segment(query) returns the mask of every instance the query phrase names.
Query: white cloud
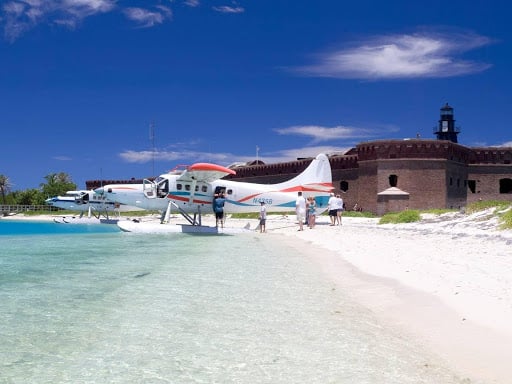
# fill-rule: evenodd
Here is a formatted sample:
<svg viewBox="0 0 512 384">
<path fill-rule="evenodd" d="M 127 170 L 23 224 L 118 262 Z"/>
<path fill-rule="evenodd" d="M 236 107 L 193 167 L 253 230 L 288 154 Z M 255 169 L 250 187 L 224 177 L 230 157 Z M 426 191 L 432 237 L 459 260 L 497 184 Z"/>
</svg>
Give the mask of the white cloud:
<svg viewBox="0 0 512 384">
<path fill-rule="evenodd" d="M 103 13 L 111 11 L 115 6 L 117 0 L 62 0 L 59 8 L 63 11 L 68 12 L 73 15 L 80 19 L 99 13 Z"/>
<path fill-rule="evenodd" d="M 185 0 L 184 3 L 186 5 L 190 7 L 196 7 L 200 5 L 200 4 L 199 0 Z"/>
<path fill-rule="evenodd" d="M 159 162 L 164 161 L 172 162 L 177 160 L 184 161 L 189 161 L 190 164 L 203 161 L 210 162 L 217 162 L 225 164 L 229 163 L 229 158 L 234 156 L 226 154 L 205 152 L 184 150 L 180 151 L 170 151 L 162 150 L 150 151 L 146 150 L 142 151 L 127 150 L 119 154 L 119 155 L 123 160 L 129 163 L 146 163 L 152 161 L 155 157 Z"/>
<path fill-rule="evenodd" d="M 293 126 L 284 128 L 280 128 L 275 130 L 278 134 L 285 135 L 305 136 L 311 138 L 314 143 L 337 140 L 340 140 L 368 138 L 378 136 L 385 132 L 392 132 L 398 130 L 394 127 L 387 127 L 377 130 L 357 127 L 345 126 L 326 127 L 306 125 L 307 126 Z"/>
<path fill-rule="evenodd" d="M 345 126 L 328 127 L 316 126 L 293 126 L 291 127 L 275 129 L 278 134 L 285 135 L 305 136 L 312 139 L 310 144 L 299 148 L 282 150 L 275 152 L 265 152 L 265 148 L 259 148 L 258 158 L 268 164 L 292 161 L 298 158 L 314 157 L 320 153 L 333 154 L 343 154 L 352 147 L 346 140 L 375 138 L 398 130 L 393 126 L 383 126 L 374 129 Z M 202 142 L 194 141 L 175 143 L 170 148 L 182 148 L 178 150 L 158 150 L 154 151 L 146 150 L 139 151 L 127 150 L 119 154 L 121 159 L 129 163 L 147 163 L 155 159 L 166 162 L 173 163 L 177 162 L 191 164 L 198 162 L 210 162 L 220 164 L 225 166 L 236 162 L 248 162 L 256 159 L 256 151 L 248 155 L 237 155 L 230 153 L 220 153 L 204 152 L 186 149 L 200 146 Z M 330 145 L 315 145 L 329 140 Z M 334 144 L 346 141 L 343 147 Z"/>
<path fill-rule="evenodd" d="M 14 41 L 24 33 L 42 22 L 53 23 L 66 26 L 73 28 L 83 19 L 95 14 L 108 12 L 115 8 L 116 0 L 15 0 L 11 0 L 4 4 L 1 9 L 2 15 L 0 20 L 3 22 L 4 30 L 4 34 L 7 40 Z"/>
<path fill-rule="evenodd" d="M 316 64 L 300 67 L 296 71 L 308 76 L 343 78 L 372 79 L 421 78 L 437 78 L 457 76 L 484 71 L 489 68 L 490 64 L 475 62 L 461 59 L 456 55 L 490 44 L 491 40 L 485 37 L 469 33 L 453 33 L 449 34 L 424 33 L 420 34 L 400 35 L 392 35 L 377 37 L 361 43 L 356 46 L 333 51 L 320 55 Z"/>
<path fill-rule="evenodd" d="M 84 19 L 91 16 L 116 11 L 124 14 L 126 18 L 136 23 L 140 27 L 147 28 L 162 24 L 173 17 L 173 13 L 170 7 L 162 4 L 162 0 L 150 0 L 142 2 L 145 7 L 125 6 L 126 1 L 116 0 L 3 0 L 0 10 L 0 26 L 4 31 L 4 38 L 12 43 L 25 33 L 40 24 L 58 25 L 73 29 Z M 233 1 L 231 6 L 223 6 L 211 7 L 215 11 L 223 13 L 242 13 L 246 10 Z M 200 0 L 182 0 L 183 5 L 192 8 L 200 7 Z M 174 3 L 174 0 L 168 0 L 166 4 Z"/>
<path fill-rule="evenodd" d="M 72 159 L 71 157 L 67 156 L 54 156 L 53 159 L 60 161 L 71 161 Z"/>
<path fill-rule="evenodd" d="M 120 158 L 126 162 L 143 164 L 151 162 L 155 157 L 160 162 L 169 162 L 169 170 L 174 166 L 178 164 L 185 164 L 190 165 L 197 162 L 205 162 L 214 163 L 226 166 L 238 162 L 248 162 L 256 160 L 256 154 L 237 155 L 230 153 L 216 153 L 184 150 L 180 151 L 139 151 L 127 150 L 119 154 Z M 279 163 L 293 161 L 299 158 L 303 158 L 314 157 L 320 153 L 331 154 L 343 154 L 352 147 L 324 146 L 310 146 L 301 148 L 289 149 L 271 153 L 262 151 L 258 154 L 258 159 L 267 164 Z"/>
<path fill-rule="evenodd" d="M 242 7 L 238 6 L 215 6 L 211 8 L 217 12 L 224 13 L 242 13 L 246 10 Z"/>
<path fill-rule="evenodd" d="M 157 7 L 159 11 L 151 11 L 146 9 L 140 8 L 128 8 L 123 11 L 126 17 L 131 20 L 137 22 L 140 26 L 145 27 L 151 27 L 164 22 L 168 18 L 172 18 L 172 11 L 168 7 L 161 6 Z"/>
</svg>

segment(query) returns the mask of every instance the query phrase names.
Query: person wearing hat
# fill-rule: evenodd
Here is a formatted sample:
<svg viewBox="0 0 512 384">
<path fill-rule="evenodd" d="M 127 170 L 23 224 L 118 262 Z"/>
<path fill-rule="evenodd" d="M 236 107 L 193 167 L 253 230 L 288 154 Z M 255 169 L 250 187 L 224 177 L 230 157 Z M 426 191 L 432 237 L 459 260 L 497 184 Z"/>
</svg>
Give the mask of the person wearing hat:
<svg viewBox="0 0 512 384">
<path fill-rule="evenodd" d="M 260 227 L 260 233 L 262 233 L 266 232 L 266 208 L 265 203 L 262 199 L 260 202 L 259 225 Z"/>
</svg>

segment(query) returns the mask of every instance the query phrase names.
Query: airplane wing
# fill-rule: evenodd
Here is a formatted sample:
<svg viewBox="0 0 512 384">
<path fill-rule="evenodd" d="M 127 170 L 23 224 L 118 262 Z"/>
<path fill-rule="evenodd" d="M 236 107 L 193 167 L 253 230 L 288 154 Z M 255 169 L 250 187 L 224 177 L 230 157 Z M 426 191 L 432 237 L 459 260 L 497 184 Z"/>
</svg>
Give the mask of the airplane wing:
<svg viewBox="0 0 512 384">
<path fill-rule="evenodd" d="M 235 171 L 225 167 L 219 165 L 207 163 L 196 163 L 186 168 L 187 169 L 176 179 L 182 181 L 192 181 L 211 182 L 230 174 L 236 174 Z"/>
</svg>

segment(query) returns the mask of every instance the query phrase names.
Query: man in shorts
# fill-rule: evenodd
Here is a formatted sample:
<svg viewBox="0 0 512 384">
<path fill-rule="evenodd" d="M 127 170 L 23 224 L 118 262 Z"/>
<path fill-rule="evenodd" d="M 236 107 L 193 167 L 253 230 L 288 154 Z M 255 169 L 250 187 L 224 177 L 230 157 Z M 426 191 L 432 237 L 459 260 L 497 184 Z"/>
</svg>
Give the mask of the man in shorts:
<svg viewBox="0 0 512 384">
<path fill-rule="evenodd" d="M 330 226 L 334 226 L 336 224 L 338 212 L 337 201 L 335 196 L 332 192 L 328 201 L 328 212 L 331 223 Z"/>
</svg>

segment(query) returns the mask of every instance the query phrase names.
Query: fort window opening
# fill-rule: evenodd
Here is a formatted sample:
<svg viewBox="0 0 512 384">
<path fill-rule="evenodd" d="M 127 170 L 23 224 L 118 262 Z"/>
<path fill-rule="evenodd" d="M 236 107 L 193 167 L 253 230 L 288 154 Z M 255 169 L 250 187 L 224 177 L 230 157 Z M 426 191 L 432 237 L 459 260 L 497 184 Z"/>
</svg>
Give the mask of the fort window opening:
<svg viewBox="0 0 512 384">
<path fill-rule="evenodd" d="M 398 177 L 398 176 L 393 174 L 389 176 L 389 185 L 392 187 L 397 187 Z"/>
<path fill-rule="evenodd" d="M 467 183 L 468 187 L 472 193 L 476 193 L 476 181 L 474 180 L 468 180 Z"/>
<path fill-rule="evenodd" d="M 341 181 L 340 184 L 340 190 L 344 192 L 347 192 L 348 190 L 348 182 L 346 181 Z"/>
<path fill-rule="evenodd" d="M 504 178 L 499 180 L 499 193 L 502 194 L 511 194 L 512 192 L 512 179 L 508 178 Z"/>
</svg>

